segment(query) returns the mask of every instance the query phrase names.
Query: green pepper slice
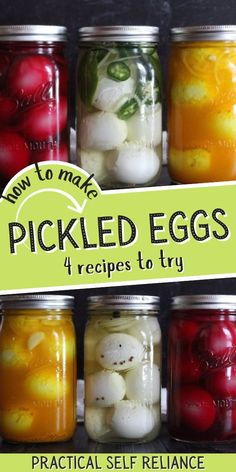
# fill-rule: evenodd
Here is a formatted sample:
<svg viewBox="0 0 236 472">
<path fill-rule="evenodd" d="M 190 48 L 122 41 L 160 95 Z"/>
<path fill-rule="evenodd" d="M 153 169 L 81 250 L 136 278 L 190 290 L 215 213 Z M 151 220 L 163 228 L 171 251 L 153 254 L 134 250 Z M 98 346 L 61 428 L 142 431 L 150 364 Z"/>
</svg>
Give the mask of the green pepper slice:
<svg viewBox="0 0 236 472">
<path fill-rule="evenodd" d="M 98 63 L 96 51 L 91 50 L 85 53 L 82 58 L 79 64 L 78 69 L 78 88 L 81 99 L 86 106 L 90 107 L 96 90 L 98 81 L 97 66 Z"/>
<path fill-rule="evenodd" d="M 131 99 L 125 102 L 121 107 L 117 113 L 118 118 L 119 118 L 122 120 L 127 120 L 136 113 L 136 112 L 138 108 L 138 103 L 136 99 L 135 98 L 131 98 Z"/>
<path fill-rule="evenodd" d="M 125 62 L 119 61 L 114 61 L 109 64 L 107 68 L 107 73 L 110 78 L 116 81 L 123 81 L 127 80 L 130 76 L 130 70 L 128 66 Z"/>
</svg>

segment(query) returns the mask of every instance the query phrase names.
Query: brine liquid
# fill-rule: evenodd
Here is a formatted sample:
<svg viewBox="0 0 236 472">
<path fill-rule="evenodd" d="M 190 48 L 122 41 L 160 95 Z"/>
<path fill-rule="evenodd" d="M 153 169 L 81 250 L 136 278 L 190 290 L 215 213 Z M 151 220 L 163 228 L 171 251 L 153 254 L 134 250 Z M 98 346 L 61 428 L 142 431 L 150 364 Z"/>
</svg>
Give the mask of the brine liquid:
<svg viewBox="0 0 236 472">
<path fill-rule="evenodd" d="M 85 336 L 85 425 L 90 438 L 102 442 L 138 442 L 149 441 L 156 437 L 160 428 L 160 347 L 161 338 L 159 325 L 156 318 L 152 316 L 131 316 L 125 313 L 120 315 L 110 313 L 102 316 L 92 316 L 87 325 Z"/>
<path fill-rule="evenodd" d="M 176 182 L 186 183 L 236 180 L 236 140 L 235 136 L 236 122 L 236 114 L 235 110 L 236 98 L 235 82 L 236 78 L 236 48 L 234 42 L 198 42 L 181 43 L 172 47 L 169 69 L 168 125 L 169 147 L 169 169 L 171 177 Z"/>
<path fill-rule="evenodd" d="M 75 336 L 74 329 L 70 316 L 64 316 L 53 310 L 46 313 L 39 310 L 22 311 L 18 310 L 17 315 L 11 314 L 4 318 L 0 338 L 0 376 L 1 380 L 0 399 L 0 433 L 3 438 L 13 441 L 35 442 L 60 441 L 68 439 L 73 435 L 76 422 L 76 413 L 75 409 L 76 401 L 76 377 Z"/>
</svg>

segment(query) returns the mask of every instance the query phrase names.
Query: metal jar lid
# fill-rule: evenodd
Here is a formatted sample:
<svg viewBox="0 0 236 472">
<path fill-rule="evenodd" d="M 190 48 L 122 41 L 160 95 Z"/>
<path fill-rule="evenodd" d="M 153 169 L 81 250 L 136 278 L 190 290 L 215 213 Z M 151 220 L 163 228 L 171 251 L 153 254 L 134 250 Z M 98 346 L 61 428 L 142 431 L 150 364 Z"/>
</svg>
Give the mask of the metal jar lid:
<svg viewBox="0 0 236 472">
<path fill-rule="evenodd" d="M 171 37 L 172 41 L 176 42 L 185 41 L 236 41 L 236 25 L 201 25 L 203 26 L 183 27 L 177 27 L 171 29 Z"/>
<path fill-rule="evenodd" d="M 102 309 L 107 310 L 107 309 L 112 310 L 156 310 L 159 308 L 159 303 L 160 299 L 156 296 L 136 295 L 103 295 L 99 296 L 92 296 L 88 297 L 88 308 L 91 310 L 98 310 Z"/>
<path fill-rule="evenodd" d="M 5 25 L 0 27 L 0 41 L 45 41 L 49 42 L 51 41 L 56 42 L 65 41 L 66 39 L 67 28 L 63 26 L 41 25 Z"/>
<path fill-rule="evenodd" d="M 236 295 L 218 295 L 210 294 L 208 295 L 189 295 L 177 296 L 172 298 L 171 307 L 176 310 L 181 309 L 211 309 L 236 310 Z"/>
<path fill-rule="evenodd" d="M 11 309 L 17 310 L 32 309 L 69 309 L 73 308 L 74 304 L 74 296 L 54 295 L 40 294 L 34 295 L 28 294 L 30 295 L 22 295 L 2 296 L 0 300 L 1 308 L 6 310 Z"/>
<path fill-rule="evenodd" d="M 79 39 L 81 42 L 94 41 L 107 41 L 130 42 L 157 42 L 159 38 L 159 28 L 152 26 L 127 26 L 123 25 L 119 26 L 107 26 L 85 27 L 78 29 Z"/>
</svg>

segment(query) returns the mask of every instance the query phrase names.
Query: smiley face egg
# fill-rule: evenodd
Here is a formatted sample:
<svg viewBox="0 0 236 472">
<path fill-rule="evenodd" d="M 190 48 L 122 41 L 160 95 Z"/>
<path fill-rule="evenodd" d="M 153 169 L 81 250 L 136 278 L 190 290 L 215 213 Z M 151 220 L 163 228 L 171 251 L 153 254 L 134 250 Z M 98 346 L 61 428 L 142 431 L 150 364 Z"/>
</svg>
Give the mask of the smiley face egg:
<svg viewBox="0 0 236 472">
<path fill-rule="evenodd" d="M 133 368 L 142 361 L 144 354 L 144 349 L 141 343 L 134 337 L 130 335 L 122 333 L 114 333 L 106 336 L 99 342 L 96 348 L 96 358 L 99 363 L 103 368 L 115 370 L 120 371 L 128 369 Z"/>
</svg>

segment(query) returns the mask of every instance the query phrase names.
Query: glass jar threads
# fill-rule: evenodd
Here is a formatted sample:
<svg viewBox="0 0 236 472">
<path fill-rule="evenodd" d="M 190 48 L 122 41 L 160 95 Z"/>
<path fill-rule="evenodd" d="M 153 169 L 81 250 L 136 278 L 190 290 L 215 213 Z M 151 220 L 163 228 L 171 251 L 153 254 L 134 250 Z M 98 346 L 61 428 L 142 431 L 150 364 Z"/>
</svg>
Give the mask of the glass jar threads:
<svg viewBox="0 0 236 472">
<path fill-rule="evenodd" d="M 159 297 L 127 295 L 107 296 L 99 296 L 89 297 L 89 318 L 85 333 L 85 425 L 89 437 L 99 442 L 145 442 L 154 439 L 158 434 L 160 427 L 160 394 L 161 334 L 157 316 Z"/>
<path fill-rule="evenodd" d="M 67 100 L 68 68 L 65 56 L 66 28 L 57 26 L 27 25 L 11 25 L 9 26 L 0 26 L 0 186 L 4 186 L 11 177 L 23 168 L 34 162 L 49 160 L 58 160 L 67 161 L 69 153 L 69 139 L 67 125 Z"/>
<path fill-rule="evenodd" d="M 77 120 L 78 164 L 89 173 L 93 173 L 98 183 L 104 188 L 138 187 L 156 184 L 161 168 L 162 117 L 161 96 L 161 76 L 159 59 L 156 49 L 159 29 L 155 27 L 139 26 L 110 26 L 108 27 L 86 27 L 79 30 L 80 53 L 78 58 L 77 79 Z"/>
<path fill-rule="evenodd" d="M 1 380 L 0 399 L 0 436 L 7 440 L 17 442 L 45 442 L 64 441 L 70 438 L 73 434 L 76 424 L 76 353 L 75 332 L 72 320 L 73 297 L 57 295 L 18 295 L 20 296 L 2 296 L 2 324 L 0 334 L 0 376 Z"/>
<path fill-rule="evenodd" d="M 169 360 L 168 401 L 168 420 L 170 434 L 177 439 L 189 441 L 219 441 L 236 438 L 236 296 L 224 295 L 195 295 L 191 296 L 179 296 L 172 299 L 172 319 L 169 332 Z"/>
<path fill-rule="evenodd" d="M 236 26 L 225 25 L 223 26 L 204 26 L 177 28 L 172 28 L 172 45 L 169 66 L 168 128 L 169 136 L 169 170 L 172 180 L 179 183 L 188 183 L 236 180 L 236 91 L 235 87 L 236 75 Z"/>
</svg>

